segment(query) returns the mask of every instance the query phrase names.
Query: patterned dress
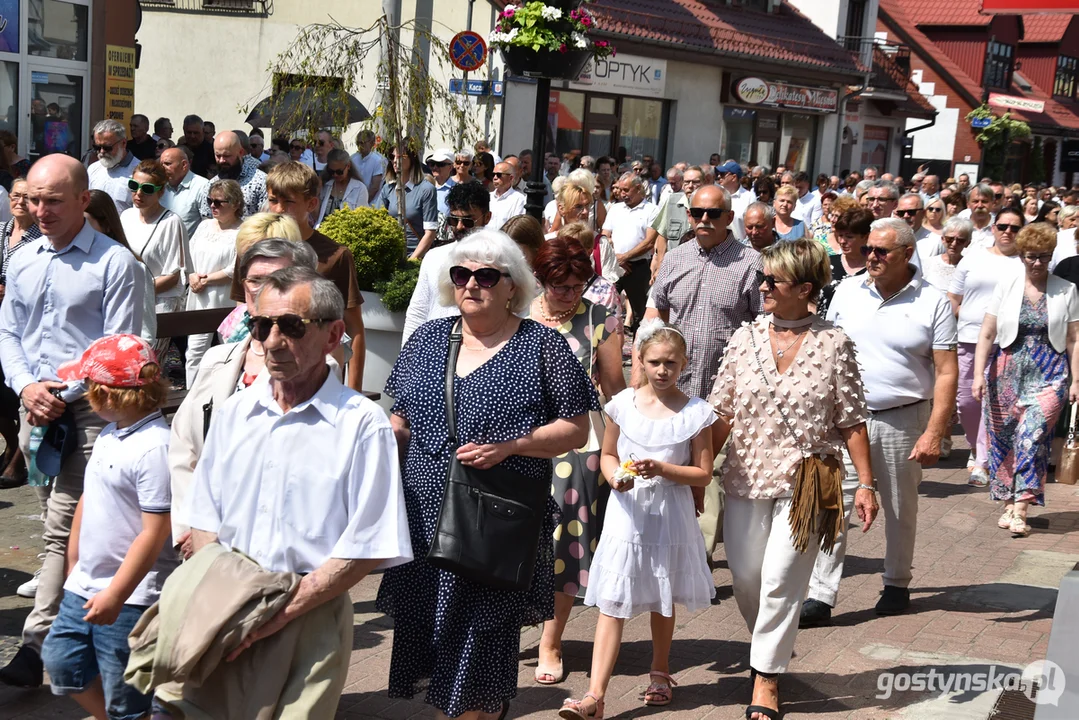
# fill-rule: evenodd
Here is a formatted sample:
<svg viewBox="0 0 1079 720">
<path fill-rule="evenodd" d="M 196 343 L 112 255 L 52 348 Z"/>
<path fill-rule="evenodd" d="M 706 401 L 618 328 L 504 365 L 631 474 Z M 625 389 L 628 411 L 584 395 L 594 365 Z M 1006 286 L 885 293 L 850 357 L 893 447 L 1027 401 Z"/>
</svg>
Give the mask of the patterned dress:
<svg viewBox="0 0 1079 720">
<path fill-rule="evenodd" d="M 601 413 L 592 413 L 589 444 L 582 448 L 554 458 L 553 496 L 561 511 L 561 519 L 554 531 L 555 549 L 555 590 L 569 595 L 584 596 L 588 581 L 590 564 L 596 550 L 610 488 L 599 471 L 604 425 Z M 621 324 L 604 305 L 583 300 L 579 305 L 576 314 L 557 329 L 565 339 L 571 350 L 591 377 L 594 386 L 599 387 L 598 366 L 595 358 L 600 345 L 612 337 L 618 338 Z"/>
<path fill-rule="evenodd" d="M 986 373 L 990 488 L 990 497 L 995 500 L 1028 502 L 1035 505 L 1044 505 L 1044 485 L 1047 473 L 1053 426 L 1067 401 L 1069 389 L 1069 372 L 1067 355 L 1054 349 L 1049 341 L 1047 300 L 1045 294 L 1035 305 L 1024 295 L 1019 317 L 1018 337 L 1009 347 L 998 349 Z"/>
<path fill-rule="evenodd" d="M 395 399 L 391 412 L 409 421 L 411 434 L 403 470 L 405 502 L 415 560 L 384 572 L 375 607 L 395 619 L 389 678 L 389 697 L 410 699 L 419 689 L 421 679 L 430 678 L 425 700 L 451 718 L 472 710 L 499 712 L 503 702 L 516 696 L 521 628 L 554 617 L 553 543 L 541 542 L 531 588 L 524 592 L 493 589 L 431 566 L 426 561 L 442 501 L 451 453 L 445 415 L 445 372 L 449 333 L 457 317 L 433 320 L 421 325 L 406 343 L 387 382 L 385 393 Z M 455 408 L 459 443 L 498 443 L 518 438 L 559 418 L 573 418 L 600 408 L 592 383 L 559 332 L 525 319 L 505 346 L 467 376 L 455 378 Z M 502 465 L 537 481 L 551 478 L 551 460 L 511 455 Z M 558 511 L 553 499 L 548 499 L 549 512 L 540 538 L 549 538 L 554 531 Z"/>
</svg>

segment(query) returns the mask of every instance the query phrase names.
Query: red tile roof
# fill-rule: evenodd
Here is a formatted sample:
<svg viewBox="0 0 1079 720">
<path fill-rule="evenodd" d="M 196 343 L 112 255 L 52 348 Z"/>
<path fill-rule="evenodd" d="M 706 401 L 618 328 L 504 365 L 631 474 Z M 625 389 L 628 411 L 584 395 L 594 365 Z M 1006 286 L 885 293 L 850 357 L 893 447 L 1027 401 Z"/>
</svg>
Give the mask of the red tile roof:
<svg viewBox="0 0 1079 720">
<path fill-rule="evenodd" d="M 971 25 L 980 26 L 988 25 L 993 19 L 992 14 L 983 14 L 981 10 L 982 0 L 898 0 L 909 19 L 918 25 L 951 25 L 967 26 Z"/>
<path fill-rule="evenodd" d="M 1022 43 L 1060 43 L 1074 15 L 1055 13 L 1041 13 L 1023 15 L 1023 22 L 1025 31 Z"/>
<path fill-rule="evenodd" d="M 668 43 L 689 51 L 700 50 L 724 55 L 741 56 L 782 64 L 824 69 L 841 74 L 857 75 L 861 73 L 853 54 L 843 48 L 807 18 L 785 3 L 773 14 L 726 4 L 725 0 L 597 0 L 586 7 L 596 18 L 598 32 L 649 42 Z"/>
</svg>

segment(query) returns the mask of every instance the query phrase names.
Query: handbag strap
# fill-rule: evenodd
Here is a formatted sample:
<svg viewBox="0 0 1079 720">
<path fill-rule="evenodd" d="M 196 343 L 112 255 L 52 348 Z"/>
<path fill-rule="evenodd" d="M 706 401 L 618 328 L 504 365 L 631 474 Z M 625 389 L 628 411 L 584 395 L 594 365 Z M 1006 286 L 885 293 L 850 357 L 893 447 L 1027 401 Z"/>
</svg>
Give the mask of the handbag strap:
<svg viewBox="0 0 1079 720">
<path fill-rule="evenodd" d="M 781 406 L 775 394 L 772 383 L 770 382 L 764 369 L 754 332 L 754 328 L 751 324 L 748 329 L 754 356 L 762 382 L 766 389 L 779 415 L 781 421 L 794 441 L 797 447 L 800 445 L 797 435 L 789 420 L 785 411 L 785 406 Z M 804 446 L 799 448 L 804 456 L 808 457 L 812 454 Z"/>
<path fill-rule="evenodd" d="M 462 341 L 461 321 L 459 318 L 454 324 L 450 332 L 445 375 L 445 394 L 446 418 L 448 433 L 448 438 L 453 445 L 457 444 L 454 401 L 454 379 L 456 366 Z"/>
</svg>

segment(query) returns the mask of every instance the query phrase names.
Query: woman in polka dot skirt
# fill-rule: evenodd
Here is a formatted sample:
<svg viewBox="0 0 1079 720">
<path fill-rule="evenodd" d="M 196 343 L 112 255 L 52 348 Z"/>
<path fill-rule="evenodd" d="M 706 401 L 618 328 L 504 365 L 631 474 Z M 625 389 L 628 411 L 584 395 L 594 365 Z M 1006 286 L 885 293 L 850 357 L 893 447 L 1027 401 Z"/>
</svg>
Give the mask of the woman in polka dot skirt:
<svg viewBox="0 0 1079 720">
<path fill-rule="evenodd" d="M 451 457 L 480 470 L 499 465 L 539 481 L 548 481 L 552 472 L 552 458 L 586 443 L 589 411 L 600 409 L 591 381 L 559 332 L 515 315 L 527 309 L 535 293 L 535 280 L 520 248 L 500 231 L 482 230 L 454 245 L 440 274 L 440 301 L 459 307 L 462 339 L 454 382 L 455 415 L 459 447 L 449 445 L 445 403 L 445 377 L 449 336 L 458 317 L 433 320 L 420 326 L 404 346 L 387 383 L 386 393 L 395 399 L 390 417 L 404 454 L 403 486 L 415 561 L 385 571 L 375 606 L 395 619 L 388 696 L 411 698 L 427 678 L 426 701 L 437 709 L 438 719 L 491 720 L 505 716 L 517 690 L 520 629 L 553 617 L 553 534 L 558 508 L 549 497 L 547 518 L 537 540 L 539 551 L 531 586 L 524 592 L 496 590 L 431 566 L 425 559 L 435 531 Z"/>
<path fill-rule="evenodd" d="M 575 239 L 560 234 L 543 244 L 532 265 L 543 292 L 531 305 L 531 318 L 559 331 L 603 395 L 611 398 L 626 388 L 621 356 L 622 332 L 617 293 L 609 283 L 595 275 L 588 251 Z M 554 458 L 553 495 L 561 510 L 561 521 L 554 531 L 555 549 L 555 618 L 544 625 L 535 677 L 539 684 L 556 684 L 564 679 L 561 648 L 561 639 L 576 596 L 583 597 L 588 584 L 589 568 L 599 540 L 601 522 L 610 490 L 600 471 L 600 453 L 605 424 L 602 413 L 591 414 L 589 444 Z"/>
<path fill-rule="evenodd" d="M 611 420 L 605 431 L 601 464 L 614 492 L 607 507 L 604 531 L 592 564 L 585 603 L 600 608 L 594 644 L 589 691 L 579 700 L 566 700 L 558 715 L 568 720 L 600 720 L 604 713 L 604 697 L 619 652 L 624 621 L 642 612 L 651 612 L 653 650 L 649 685 L 644 693 L 645 705 L 668 705 L 672 701 L 674 681 L 670 674 L 669 657 L 675 622 L 674 603 L 684 605 L 691 612 L 708 606 L 716 591 L 707 564 L 703 538 L 697 526 L 691 487 L 703 487 L 711 481 L 713 456 L 709 429 L 717 418 L 709 404 L 698 398 L 689 398 L 677 389 L 677 380 L 686 362 L 686 342 L 680 332 L 658 320 L 642 322 L 636 337 L 636 350 L 649 384 L 622 391 L 604 407 Z"/>
</svg>

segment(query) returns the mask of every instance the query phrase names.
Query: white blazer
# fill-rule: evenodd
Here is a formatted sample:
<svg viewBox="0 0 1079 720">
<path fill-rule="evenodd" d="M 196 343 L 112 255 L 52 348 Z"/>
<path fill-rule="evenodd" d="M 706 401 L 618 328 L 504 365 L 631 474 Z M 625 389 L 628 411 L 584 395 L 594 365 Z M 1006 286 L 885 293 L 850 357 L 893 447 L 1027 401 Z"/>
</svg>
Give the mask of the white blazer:
<svg viewBox="0 0 1079 720">
<path fill-rule="evenodd" d="M 1067 348 L 1067 323 L 1079 321 L 1079 292 L 1073 283 L 1054 275 L 1049 275 L 1046 290 L 1050 343 L 1057 352 L 1064 352 Z M 996 342 L 1002 348 L 1009 347 L 1018 337 L 1019 317 L 1024 295 L 1025 274 L 998 283 L 985 314 L 994 315 L 997 319 L 997 333 Z"/>
<path fill-rule="evenodd" d="M 351 208 L 366 207 L 369 203 L 368 191 L 366 187 L 360 180 L 350 179 L 345 191 L 342 202 Z M 333 183 L 329 182 L 324 185 L 321 195 L 321 202 L 316 229 L 325 218 L 329 204 Z"/>
</svg>

